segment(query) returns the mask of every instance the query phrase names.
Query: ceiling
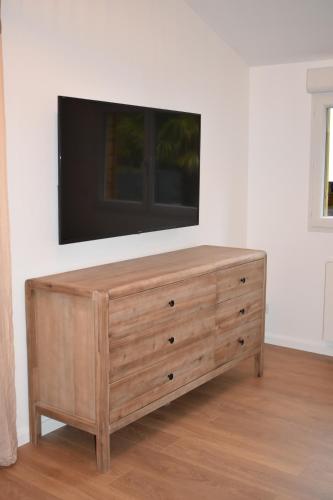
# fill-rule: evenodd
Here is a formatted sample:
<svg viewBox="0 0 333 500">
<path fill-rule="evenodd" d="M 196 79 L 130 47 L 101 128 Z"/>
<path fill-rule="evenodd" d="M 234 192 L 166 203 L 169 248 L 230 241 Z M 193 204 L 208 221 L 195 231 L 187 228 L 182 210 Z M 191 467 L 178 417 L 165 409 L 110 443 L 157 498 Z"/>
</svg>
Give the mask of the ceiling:
<svg viewBox="0 0 333 500">
<path fill-rule="evenodd" d="M 231 47 L 250 65 L 261 65 L 285 63 L 328 58 L 333 58 L 333 0 L 186 0 L 195 12 Z"/>
</svg>

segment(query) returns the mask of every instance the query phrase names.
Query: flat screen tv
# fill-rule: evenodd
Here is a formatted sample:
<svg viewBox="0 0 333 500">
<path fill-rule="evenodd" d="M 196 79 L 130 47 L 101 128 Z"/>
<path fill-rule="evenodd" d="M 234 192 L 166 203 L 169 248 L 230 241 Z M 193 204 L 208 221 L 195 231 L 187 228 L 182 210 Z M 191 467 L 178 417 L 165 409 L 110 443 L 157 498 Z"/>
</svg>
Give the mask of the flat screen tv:
<svg viewBox="0 0 333 500">
<path fill-rule="evenodd" d="M 195 225 L 199 224 L 200 131 L 201 115 L 192 113 L 58 96 L 59 204 L 59 243 L 63 244 Z"/>
</svg>

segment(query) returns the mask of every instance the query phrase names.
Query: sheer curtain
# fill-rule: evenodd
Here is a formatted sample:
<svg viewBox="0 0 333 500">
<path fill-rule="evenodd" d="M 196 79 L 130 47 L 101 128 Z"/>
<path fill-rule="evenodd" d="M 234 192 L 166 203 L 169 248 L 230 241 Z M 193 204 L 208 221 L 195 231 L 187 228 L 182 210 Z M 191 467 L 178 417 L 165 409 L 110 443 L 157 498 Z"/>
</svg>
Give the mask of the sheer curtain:
<svg viewBox="0 0 333 500">
<path fill-rule="evenodd" d="M 15 463 L 17 451 L 16 418 L 16 411 L 14 377 L 14 357 L 12 315 L 11 282 L 11 269 L 9 235 L 9 227 L 6 166 L 4 109 L 3 86 L 2 49 L 2 38 L 0 33 L 0 466 L 6 466 Z"/>
</svg>

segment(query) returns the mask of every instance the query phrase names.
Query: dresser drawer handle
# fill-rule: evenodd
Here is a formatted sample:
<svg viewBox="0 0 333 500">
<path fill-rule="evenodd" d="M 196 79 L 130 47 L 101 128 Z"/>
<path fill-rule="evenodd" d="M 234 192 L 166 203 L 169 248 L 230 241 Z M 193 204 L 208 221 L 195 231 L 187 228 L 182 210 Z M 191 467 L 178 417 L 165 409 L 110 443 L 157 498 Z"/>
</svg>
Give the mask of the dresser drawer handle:
<svg viewBox="0 0 333 500">
<path fill-rule="evenodd" d="M 170 300 L 169 302 L 169 306 L 172 307 L 174 307 L 175 303 L 175 301 L 174 300 Z"/>
<path fill-rule="evenodd" d="M 245 313 L 245 309 L 243 308 L 238 312 L 242 315 L 246 314 Z"/>
<path fill-rule="evenodd" d="M 240 277 L 240 282 L 244 284 L 246 281 L 246 277 L 242 277 L 241 279 Z"/>
<path fill-rule="evenodd" d="M 169 373 L 171 374 L 168 374 L 168 378 L 169 380 L 173 380 L 174 376 L 173 373 Z"/>
<path fill-rule="evenodd" d="M 174 337 L 170 337 L 168 340 L 170 344 L 173 344 L 175 340 L 175 338 Z"/>
<path fill-rule="evenodd" d="M 238 340 L 239 344 L 243 346 L 245 342 L 245 340 L 244 339 L 240 337 L 239 339 L 238 337 Z"/>
</svg>

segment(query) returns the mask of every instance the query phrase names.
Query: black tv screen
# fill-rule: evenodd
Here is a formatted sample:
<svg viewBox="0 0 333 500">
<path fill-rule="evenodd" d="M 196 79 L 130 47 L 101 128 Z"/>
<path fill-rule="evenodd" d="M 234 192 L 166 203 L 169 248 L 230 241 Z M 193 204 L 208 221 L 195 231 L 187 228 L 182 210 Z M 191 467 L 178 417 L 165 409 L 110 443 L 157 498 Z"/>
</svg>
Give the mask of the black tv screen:
<svg viewBox="0 0 333 500">
<path fill-rule="evenodd" d="M 197 225 L 199 221 L 200 136 L 200 115 L 191 113 L 58 96 L 59 179 L 59 243 L 63 244 L 132 234 L 174 228 Z"/>
</svg>

